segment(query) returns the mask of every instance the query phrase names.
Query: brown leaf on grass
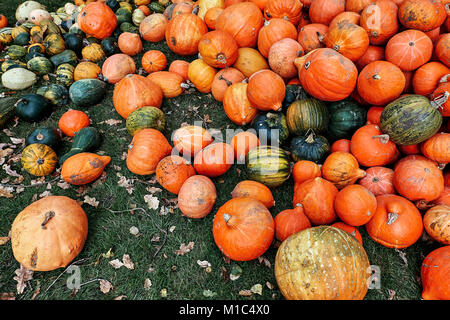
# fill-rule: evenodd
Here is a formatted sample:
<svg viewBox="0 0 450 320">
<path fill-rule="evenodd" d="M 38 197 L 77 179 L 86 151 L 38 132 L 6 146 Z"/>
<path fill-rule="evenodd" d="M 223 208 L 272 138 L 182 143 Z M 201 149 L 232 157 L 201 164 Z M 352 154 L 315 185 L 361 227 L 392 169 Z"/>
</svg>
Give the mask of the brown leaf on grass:
<svg viewBox="0 0 450 320">
<path fill-rule="evenodd" d="M 121 160 L 125 160 L 127 157 L 127 152 L 123 152 L 121 158 Z"/>
<path fill-rule="evenodd" d="M 124 266 L 129 269 L 132 270 L 134 269 L 134 264 L 131 259 L 129 255 L 128 254 L 124 254 L 122 260 Z"/>
<path fill-rule="evenodd" d="M 83 204 L 84 203 L 88 204 L 96 208 L 97 208 L 99 204 L 99 200 L 98 202 L 94 197 L 90 197 L 86 195 L 84 198 Z"/>
<path fill-rule="evenodd" d="M 12 169 L 11 169 L 10 165 L 6 164 L 5 163 L 2 167 L 5 172 L 10 176 L 17 177 L 22 177 L 21 175 L 16 172 L 18 171 L 16 171 Z"/>
<path fill-rule="evenodd" d="M 257 258 L 259 259 L 258 260 L 260 264 L 264 264 L 266 267 L 271 268 L 271 264 L 269 260 L 266 258 L 262 256 L 261 256 Z"/>
<path fill-rule="evenodd" d="M 127 298 L 127 296 L 125 295 L 121 295 L 117 297 L 112 300 L 123 300 Z"/>
<path fill-rule="evenodd" d="M 13 196 L 12 192 L 14 189 L 10 187 L 4 187 L 0 186 L 0 197 L 11 198 L 13 198 Z"/>
<path fill-rule="evenodd" d="M 106 294 L 113 288 L 112 284 L 109 281 L 102 279 L 100 281 L 100 291 L 105 294 Z"/>
<path fill-rule="evenodd" d="M 161 188 L 153 187 L 147 187 L 146 190 L 152 194 L 159 192 L 162 192 L 162 189 Z"/>
<path fill-rule="evenodd" d="M 248 297 L 253 295 L 251 294 L 253 294 L 251 290 L 241 290 L 240 292 L 239 290 L 239 295 L 242 296 Z"/>
<path fill-rule="evenodd" d="M 65 190 L 70 188 L 70 184 L 64 181 L 65 182 L 59 182 L 58 181 L 57 186 L 60 188 Z"/>
<path fill-rule="evenodd" d="M 15 296 L 13 292 L 8 292 L 10 293 L 0 293 L 0 301 L 3 300 L 15 300 Z"/>
<path fill-rule="evenodd" d="M 151 195 L 145 195 L 144 198 L 144 200 L 147 204 L 149 208 L 149 209 L 156 210 L 158 209 L 159 205 L 159 200 L 158 198 Z"/>
<path fill-rule="evenodd" d="M 22 294 L 26 286 L 26 282 L 33 279 L 33 276 L 34 272 L 25 268 L 21 263 L 20 266 L 17 270 L 16 268 L 15 272 L 16 276 L 13 278 L 17 283 L 16 289 L 18 294 Z"/>
<path fill-rule="evenodd" d="M 262 295 L 262 285 L 260 284 L 256 284 L 252 286 L 250 290 L 253 293 L 260 295 Z"/>
<path fill-rule="evenodd" d="M 116 269 L 118 269 L 123 266 L 123 264 L 119 259 L 115 259 L 111 261 L 108 263 Z"/>
<path fill-rule="evenodd" d="M 128 193 L 131 194 L 133 193 L 134 189 L 134 187 L 132 179 L 128 179 L 124 176 L 119 173 L 115 174 L 119 177 L 119 181 L 117 182 L 119 186 L 125 188 Z"/>
<path fill-rule="evenodd" d="M 406 253 L 405 252 L 398 249 L 395 249 L 395 250 L 399 255 L 401 259 L 402 259 L 405 264 L 405 267 L 409 266 L 408 265 L 408 261 L 406 255 Z"/>
<path fill-rule="evenodd" d="M 17 145 L 19 144 L 24 145 L 25 141 L 25 139 L 24 138 L 20 138 L 10 137 L 10 139 L 12 143 Z"/>
<path fill-rule="evenodd" d="M 148 278 L 147 277 L 144 281 L 144 289 L 147 290 L 152 286 L 152 283 L 150 279 Z"/>
<path fill-rule="evenodd" d="M 388 290 L 389 295 L 388 300 L 393 300 L 394 296 L 396 295 L 396 291 L 389 289 Z"/>
<path fill-rule="evenodd" d="M 193 249 L 194 245 L 194 242 L 189 242 L 187 246 L 185 243 L 183 243 L 180 245 L 180 249 L 174 251 L 175 254 L 183 256 L 185 254 L 189 252 Z"/>
<path fill-rule="evenodd" d="M 31 300 L 34 300 L 36 297 L 40 292 L 40 287 L 41 289 L 40 284 L 35 290 L 31 298 Z"/>
<path fill-rule="evenodd" d="M 0 237 L 0 245 L 3 245 L 7 243 L 11 238 L 11 232 L 10 230 L 7 237 Z"/>
<path fill-rule="evenodd" d="M 53 194 L 49 191 L 47 190 L 42 193 L 38 195 L 40 196 L 38 197 L 43 198 L 51 195 Z"/>
<path fill-rule="evenodd" d="M 123 122 L 121 121 L 123 120 L 109 119 L 98 123 L 99 124 L 107 124 L 111 126 L 114 126 Z"/>
</svg>

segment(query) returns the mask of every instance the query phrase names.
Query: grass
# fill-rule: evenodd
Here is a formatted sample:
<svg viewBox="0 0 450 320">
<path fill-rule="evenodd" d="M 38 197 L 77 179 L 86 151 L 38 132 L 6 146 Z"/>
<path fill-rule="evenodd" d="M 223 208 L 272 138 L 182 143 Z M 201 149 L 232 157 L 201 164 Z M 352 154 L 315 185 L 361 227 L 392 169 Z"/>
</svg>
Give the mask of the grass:
<svg viewBox="0 0 450 320">
<path fill-rule="evenodd" d="M 149 184 L 135 181 L 132 195 L 118 184 L 118 173 L 129 179 L 137 178 L 148 182 L 152 177 L 138 177 L 129 172 L 122 157 L 131 139 L 125 128 L 125 122 L 113 126 L 101 122 L 110 119 L 122 120 L 112 105 L 112 86 L 109 86 L 108 92 L 102 103 L 82 110 L 88 114 L 94 126 L 101 130 L 103 141 L 99 150 L 112 157 L 112 161 L 106 169 L 106 177 L 102 183 L 95 183 L 85 188 L 71 187 L 67 189 L 59 188 L 54 182 L 48 190 L 46 184 L 29 188 L 9 199 L 0 197 L 0 236 L 7 236 L 15 216 L 43 192 L 48 191 L 55 195 L 63 195 L 83 201 L 85 194 L 99 201 L 98 208 L 83 203 L 89 222 L 88 237 L 83 250 L 76 260 L 83 260 L 80 265 L 82 287 L 75 295 L 66 285 L 69 274 L 62 274 L 63 269 L 47 272 L 36 272 L 22 294 L 16 294 L 16 299 L 31 299 L 38 288 L 40 292 L 34 299 L 111 299 L 123 295 L 130 299 L 162 299 L 161 290 L 166 289 L 168 299 L 283 299 L 277 287 L 273 269 L 277 247 L 273 244 L 264 255 L 270 263 L 270 267 L 256 260 L 248 262 L 226 262 L 215 243 L 211 232 L 214 214 L 221 205 L 231 198 L 230 193 L 238 181 L 245 178 L 244 165 L 234 165 L 224 176 L 214 179 L 218 192 L 218 198 L 211 214 L 200 220 L 187 219 L 177 210 L 162 216 L 158 210 L 149 210 L 144 200 Z M 434 244 L 421 240 L 409 248 L 399 251 L 383 247 L 370 239 L 364 228 L 360 228 L 365 248 L 372 265 L 379 266 L 381 273 L 381 288 L 369 290 L 366 299 L 375 300 L 392 299 L 420 299 L 420 266 L 424 257 L 434 248 Z M 186 122 L 203 121 L 206 128 L 220 129 L 223 133 L 227 128 L 236 128 L 223 112 L 222 105 L 213 99 L 211 95 L 193 91 L 172 99 L 165 99 L 162 108 L 167 116 L 167 129 L 165 133 L 168 140 L 173 130 Z M 19 266 L 12 253 L 10 242 L 0 246 L 0 293 L 16 292 L 15 271 Z M 24 138 L 34 129 L 43 125 L 57 127 L 58 118 L 70 108 L 77 109 L 74 104 L 54 109 L 50 117 L 38 123 L 10 122 L 7 126 L 13 137 Z M 282 186 L 273 190 L 276 206 L 271 209 L 273 216 L 292 205 L 293 181 L 289 180 Z M 15 22 L 14 13 L 21 0 L 0 3 L 0 13 L 6 15 L 10 22 Z M 108 262 L 114 259 L 122 259 L 123 254 L 129 254 L 135 266 L 134 271 L 126 268 L 114 269 Z M 155 49 L 163 51 L 167 56 L 169 62 L 180 58 L 169 51 L 165 42 L 155 44 L 145 43 L 144 50 Z M 247 289 L 258 283 L 263 286 L 262 295 L 240 296 L 239 291 Z M 33 178 L 23 170 L 19 162 L 11 162 L 11 168 L 25 177 L 23 184 L 28 185 Z M 99 290 L 99 283 L 96 279 L 105 279 L 112 283 L 113 289 L 106 295 Z M 179 249 L 181 244 L 194 242 L 194 248 L 182 257 L 173 252 Z M 239 280 L 231 281 L 227 276 L 236 265 L 243 269 Z M 160 208 L 165 205 L 164 199 L 173 199 L 174 195 L 163 191 L 154 195 L 160 199 Z M 52 12 L 62 3 L 57 0 L 40 1 Z M 207 260 L 211 265 L 211 273 L 196 264 L 198 260 Z M 64 143 L 57 151 L 58 155 L 63 155 L 71 144 L 65 139 Z M 10 137 L 0 131 L 0 143 L 10 143 Z M 135 206 L 147 209 L 147 216 L 138 210 L 132 212 L 126 211 Z M 40 81 L 31 89 L 14 95 L 19 98 L 24 92 L 34 91 L 44 82 Z M 111 249 L 114 256 L 108 259 L 98 257 Z M 138 236 L 131 234 L 129 230 L 133 225 L 139 229 Z M 145 279 L 151 279 L 152 286 L 144 289 Z M 9 177 L 5 171 L 0 170 L 0 180 Z M 210 290 L 215 296 L 206 297 L 203 290 Z M 161 230 L 170 230 L 173 225 L 166 238 Z M 266 287 L 267 282 L 274 285 L 273 290 Z M 20 145 L 12 156 L 19 154 L 21 150 Z M 140 67 L 140 55 L 134 58 Z M 160 241 L 151 241 L 155 237 L 159 237 Z M 190 61 L 196 57 L 182 58 Z M 114 213 L 109 210 L 122 211 L 126 212 Z"/>
</svg>

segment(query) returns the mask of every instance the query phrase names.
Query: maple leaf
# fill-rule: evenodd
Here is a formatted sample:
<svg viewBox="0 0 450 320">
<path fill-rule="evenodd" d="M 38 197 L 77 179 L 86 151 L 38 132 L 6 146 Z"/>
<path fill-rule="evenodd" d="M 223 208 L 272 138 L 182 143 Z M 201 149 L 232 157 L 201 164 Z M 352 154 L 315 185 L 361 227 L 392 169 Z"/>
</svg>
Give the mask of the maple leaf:
<svg viewBox="0 0 450 320">
<path fill-rule="evenodd" d="M 17 291 L 18 294 L 22 294 L 26 286 L 26 282 L 33 279 L 33 274 L 35 273 L 31 270 L 26 269 L 21 263 L 20 266 L 17 270 L 16 268 L 15 272 L 16 276 L 12 279 L 18 282 L 16 287 Z"/>
</svg>

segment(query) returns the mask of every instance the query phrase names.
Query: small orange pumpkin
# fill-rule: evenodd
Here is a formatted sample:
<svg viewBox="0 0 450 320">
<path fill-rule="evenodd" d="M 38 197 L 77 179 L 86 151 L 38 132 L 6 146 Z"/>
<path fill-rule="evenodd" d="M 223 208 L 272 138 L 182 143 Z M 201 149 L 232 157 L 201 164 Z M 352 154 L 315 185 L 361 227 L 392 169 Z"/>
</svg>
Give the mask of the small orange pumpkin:
<svg viewBox="0 0 450 320">
<path fill-rule="evenodd" d="M 207 146 L 196 154 L 193 163 L 194 168 L 197 173 L 203 175 L 210 177 L 216 177 L 222 175 L 228 171 L 234 162 L 234 149 L 230 144 L 219 142 Z"/>
<path fill-rule="evenodd" d="M 232 36 L 228 33 L 224 31 L 220 30 L 215 30 L 207 33 L 202 36 L 198 44 L 198 49 L 199 53 L 204 61 L 211 66 L 215 68 L 224 68 L 233 64 L 236 60 L 238 56 L 238 47 L 237 43 Z"/>
<path fill-rule="evenodd" d="M 174 145 L 174 148 L 177 149 L 180 154 L 188 156 L 193 156 L 213 142 L 213 138 L 207 130 L 199 126 L 185 126 L 175 130 L 172 136 L 172 140 Z"/>
<path fill-rule="evenodd" d="M 141 36 L 145 41 L 154 42 L 158 42 L 164 39 L 165 35 L 166 28 L 169 22 L 163 14 L 159 13 L 154 13 L 144 18 L 139 27 L 139 32 Z"/>
<path fill-rule="evenodd" d="M 74 81 L 77 81 L 83 79 L 94 79 L 103 77 L 101 75 L 102 71 L 100 67 L 95 63 L 88 61 L 81 61 L 76 67 L 74 71 Z"/>
<path fill-rule="evenodd" d="M 182 60 L 175 60 L 171 62 L 171 63 L 168 70 L 169 72 L 173 72 L 178 74 L 183 77 L 184 80 L 188 80 L 188 76 L 189 62 Z"/>
<path fill-rule="evenodd" d="M 256 72 L 249 77 L 247 89 L 247 96 L 249 101 L 252 106 L 260 110 L 267 111 L 271 110 L 276 111 L 280 109 L 285 96 L 285 84 L 283 80 L 279 75 L 272 71 L 267 69 L 264 69 Z"/>
<path fill-rule="evenodd" d="M 128 32 L 124 32 L 119 35 L 118 40 L 118 44 L 119 48 L 123 53 L 127 55 L 132 56 L 139 54 L 143 50 L 143 46 L 142 41 L 139 35 L 139 34 Z"/>
<path fill-rule="evenodd" d="M 218 101 L 222 102 L 224 98 L 225 93 L 228 87 L 235 83 L 242 82 L 246 77 L 238 69 L 231 67 L 220 70 L 217 74 L 216 74 L 213 81 L 211 85 L 211 92 L 214 98 Z"/>
<path fill-rule="evenodd" d="M 423 218 L 424 227 L 427 233 L 431 238 L 440 243 L 446 245 L 450 245 L 450 206 L 444 205 L 437 205 L 427 210 Z"/>
<path fill-rule="evenodd" d="M 214 68 L 207 64 L 204 60 L 200 59 L 196 59 L 189 64 L 188 72 L 188 76 L 189 80 L 193 83 L 197 90 L 203 93 L 207 93 L 211 92 L 212 83 L 217 72 Z"/>
<path fill-rule="evenodd" d="M 294 181 L 297 186 L 297 184 L 299 185 L 307 180 L 322 176 L 321 168 L 317 163 L 307 160 L 300 160 L 295 163 L 292 169 L 292 174 Z"/>
<path fill-rule="evenodd" d="M 356 239 L 362 246 L 362 237 L 357 227 L 352 226 L 344 223 L 342 222 L 336 222 L 331 225 L 331 226 L 345 231 L 349 233 L 356 238 Z"/>
<path fill-rule="evenodd" d="M 450 300 L 450 280 L 448 276 L 450 272 L 450 265 L 448 262 L 450 258 L 450 246 L 447 245 L 434 250 L 424 258 L 421 268 L 421 279 L 423 288 L 422 297 L 425 300 Z"/>
<path fill-rule="evenodd" d="M 92 182 L 99 178 L 102 174 L 106 166 L 110 163 L 111 159 L 109 156 L 101 156 L 93 153 L 84 152 L 76 154 L 68 158 L 63 164 L 61 170 L 61 176 L 63 180 L 73 185 L 84 185 Z"/>
<path fill-rule="evenodd" d="M 304 213 L 302 205 L 297 205 L 294 209 L 290 209 L 284 210 L 277 214 L 274 219 L 275 225 L 275 236 L 278 241 L 283 241 L 293 234 L 303 230 L 311 227 L 311 223 L 307 217 Z"/>
<path fill-rule="evenodd" d="M 440 82 L 441 78 L 450 73 L 450 69 L 443 64 L 439 62 L 433 61 L 425 64 L 418 68 L 414 73 L 413 77 L 412 82 L 414 93 L 426 96 L 430 95 L 436 89 Z"/>
<path fill-rule="evenodd" d="M 217 194 L 215 186 L 211 179 L 205 176 L 199 175 L 193 175 L 186 180 L 181 187 L 178 196 L 178 206 L 183 215 L 192 218 L 198 219 L 207 216 L 211 211 L 217 198 Z"/>
<path fill-rule="evenodd" d="M 395 192 L 393 181 L 394 172 L 392 169 L 384 167 L 375 166 L 367 169 L 366 172 L 366 176 L 359 180 L 359 184 L 363 186 L 370 191 L 376 196 L 387 194 L 394 194 Z"/>
<path fill-rule="evenodd" d="M 167 65 L 167 60 L 165 54 L 158 50 L 150 50 L 146 52 L 145 52 L 141 60 L 142 67 L 143 67 L 145 71 L 149 73 L 161 71 L 165 69 Z"/>
<path fill-rule="evenodd" d="M 257 116 L 258 110 L 252 104 L 248 98 L 248 83 L 239 82 L 233 84 L 226 89 L 223 100 L 223 104 L 224 110 L 229 119 L 234 123 L 240 125 L 245 125 L 250 123 Z"/>
<path fill-rule="evenodd" d="M 83 128 L 88 127 L 91 121 L 88 115 L 82 111 L 76 110 L 69 110 L 63 114 L 60 118 L 58 122 L 58 126 L 62 133 L 70 137 L 74 137 L 76 133 Z"/>
<path fill-rule="evenodd" d="M 343 222 L 352 226 L 360 226 L 366 224 L 372 217 L 375 213 L 377 207 L 377 203 L 375 195 L 363 186 L 355 184 L 356 185 L 349 185 L 342 189 L 337 195 L 334 204 L 336 213 Z"/>
<path fill-rule="evenodd" d="M 268 60 L 270 67 L 273 71 L 279 75 L 284 79 L 291 79 L 297 76 L 298 71 L 294 63 L 295 58 L 302 56 L 304 54 L 302 46 L 295 40 L 289 38 L 285 38 L 276 42 L 270 47 L 268 55 Z"/>
<path fill-rule="evenodd" d="M 103 79 L 109 83 L 114 84 L 118 82 L 126 76 L 126 75 L 135 73 L 136 69 L 135 62 L 130 56 L 126 54 L 122 54 L 118 53 L 110 56 L 104 62 L 102 66 L 102 71 Z"/>
<path fill-rule="evenodd" d="M 158 163 L 156 170 L 156 177 L 159 184 L 165 189 L 170 192 L 174 194 L 178 194 L 184 182 L 191 176 L 195 175 L 195 171 L 193 167 L 183 158 L 179 156 L 175 155 L 171 155 L 162 159 Z"/>
<path fill-rule="evenodd" d="M 249 150 L 250 150 L 260 145 L 260 142 L 256 134 L 249 131 L 244 131 L 236 134 L 232 139 L 230 143 L 234 149 L 235 158 L 238 164 L 245 164 L 245 158 Z"/>
<path fill-rule="evenodd" d="M 450 162 L 450 133 L 440 132 L 425 141 L 420 145 L 420 149 L 423 154 L 428 158 L 441 164 L 446 164 Z"/>
<path fill-rule="evenodd" d="M 339 189 L 341 189 L 349 185 L 353 184 L 359 179 L 366 175 L 365 171 L 359 168 L 358 160 L 350 153 L 337 151 L 330 154 L 325 160 L 321 169 L 323 178 L 331 182 Z"/>
<path fill-rule="evenodd" d="M 196 15 L 191 13 L 178 14 L 170 20 L 165 31 L 165 38 L 170 50 L 179 55 L 183 56 L 196 54 L 198 51 L 198 45 L 202 36 L 208 32 L 208 28 L 202 19 Z"/>
<path fill-rule="evenodd" d="M 338 23 L 335 27 L 330 27 L 324 39 L 324 42 L 327 47 L 337 51 L 352 61 L 356 61 L 363 56 L 369 46 L 369 38 L 366 31 L 361 27 L 355 24 L 354 23 L 343 23 Z"/>
<path fill-rule="evenodd" d="M 268 187 L 261 183 L 255 181 L 249 180 L 245 180 L 238 183 L 235 187 L 231 193 L 232 198 L 242 197 L 255 199 L 260 201 L 269 209 L 275 205 L 275 202 L 271 191 Z"/>
<path fill-rule="evenodd" d="M 186 88 L 189 88 L 189 85 L 185 84 L 183 79 L 180 75 L 172 72 L 166 71 L 159 71 L 153 72 L 146 77 L 151 80 L 160 87 L 162 91 L 165 98 L 173 98 L 178 96 L 182 94 Z"/>
<path fill-rule="evenodd" d="M 101 2 L 92 2 L 83 7 L 77 17 L 77 22 L 81 30 L 85 33 L 89 35 L 98 39 L 103 39 L 111 36 L 115 29 L 117 25 L 117 18 L 114 12 L 105 3 Z"/>
<path fill-rule="evenodd" d="M 257 46 L 260 53 L 266 58 L 268 57 L 269 50 L 272 45 L 279 40 L 286 38 L 297 39 L 297 30 L 295 26 L 289 21 L 281 18 L 275 18 L 265 22 L 264 26 L 260 30 L 258 36 Z"/>
</svg>

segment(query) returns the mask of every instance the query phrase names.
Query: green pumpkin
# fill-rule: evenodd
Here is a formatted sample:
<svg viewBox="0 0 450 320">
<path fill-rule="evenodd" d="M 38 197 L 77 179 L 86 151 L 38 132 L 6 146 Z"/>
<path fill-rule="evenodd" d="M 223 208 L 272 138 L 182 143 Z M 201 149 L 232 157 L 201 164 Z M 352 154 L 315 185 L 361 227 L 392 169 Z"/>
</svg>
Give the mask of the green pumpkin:
<svg viewBox="0 0 450 320">
<path fill-rule="evenodd" d="M 103 39 L 101 42 L 101 46 L 106 56 L 110 56 L 119 52 L 118 43 L 117 45 L 116 39 L 112 37 L 110 37 Z"/>
<path fill-rule="evenodd" d="M 109 6 L 111 10 L 115 11 L 114 12 L 120 8 L 120 4 L 119 3 L 117 0 L 106 0 L 105 4 Z"/>
<path fill-rule="evenodd" d="M 38 56 L 33 58 L 27 62 L 27 68 L 31 71 L 35 72 L 38 75 L 42 76 L 52 72 L 53 70 L 53 65 L 51 61 L 45 57 L 42 57 Z"/>
<path fill-rule="evenodd" d="M 8 59 L 1 64 L 1 71 L 4 72 L 13 68 L 26 68 L 27 66 L 25 63 L 18 60 L 14 60 Z"/>
<path fill-rule="evenodd" d="M 131 23 L 127 22 L 122 22 L 124 23 L 120 24 L 120 31 L 124 32 L 137 33 L 139 32 L 139 29 Z"/>
<path fill-rule="evenodd" d="M 44 40 L 43 44 L 46 49 L 46 54 L 49 56 L 58 55 L 56 54 L 62 53 L 65 49 L 65 44 L 64 40 L 61 35 L 56 33 L 52 33 L 47 36 Z"/>
<path fill-rule="evenodd" d="M 288 108 L 286 116 L 288 129 L 292 135 L 303 135 L 310 129 L 317 133 L 323 132 L 327 129 L 329 121 L 329 113 L 327 107 L 324 102 L 321 101 L 314 98 L 307 98 L 294 101 Z"/>
<path fill-rule="evenodd" d="M 308 98 L 308 95 L 301 85 L 295 84 L 289 84 L 291 85 L 286 85 L 285 93 L 285 97 L 282 104 L 282 109 L 285 113 L 286 112 L 288 108 L 294 101 Z"/>
<path fill-rule="evenodd" d="M 161 4 L 157 2 L 151 2 L 149 5 L 149 7 L 152 12 L 159 13 L 164 13 L 165 7 Z"/>
<path fill-rule="evenodd" d="M 37 94 L 31 93 L 23 96 L 16 102 L 15 107 L 15 111 L 18 117 L 23 120 L 30 122 L 39 121 L 49 115 L 52 110 L 52 105 L 50 101 L 44 97 Z"/>
<path fill-rule="evenodd" d="M 70 86 L 69 91 L 69 95 L 72 102 L 76 105 L 85 107 L 94 105 L 101 102 L 106 92 L 106 83 L 100 80 L 96 79 L 83 79 L 75 82 Z"/>
<path fill-rule="evenodd" d="M 15 113 L 15 105 L 16 99 L 12 97 L 8 97 L 10 98 L 5 98 L 1 100 L 0 107 L 0 129 L 2 129 L 8 121 L 8 120 L 12 118 Z"/>
<path fill-rule="evenodd" d="M 67 88 L 61 85 L 55 84 L 48 84 L 50 85 L 43 86 L 37 89 L 36 93 L 41 95 L 48 99 L 49 100 L 55 105 L 59 106 L 63 106 L 67 105 L 69 101 L 68 96 L 69 98 L 69 94 Z"/>
<path fill-rule="evenodd" d="M 279 144 L 283 144 L 289 136 L 289 131 L 287 125 L 286 118 L 284 114 L 280 112 L 268 112 L 256 116 L 253 122 L 253 127 L 256 131 L 261 142 L 261 144 L 269 144 L 273 142 L 277 142 Z"/>
<path fill-rule="evenodd" d="M 269 187 L 277 187 L 284 183 L 290 177 L 290 163 L 287 154 L 281 148 L 270 146 L 258 146 L 249 151 L 246 156 L 246 168 L 247 178 L 264 184 Z"/>
<path fill-rule="evenodd" d="M 59 158 L 59 162 L 61 165 L 70 157 L 76 154 L 83 152 L 93 151 L 94 149 L 98 148 L 101 142 L 101 137 L 97 129 L 93 127 L 85 127 L 78 131 L 75 135 L 72 142 L 71 149 L 65 154 Z"/>
<path fill-rule="evenodd" d="M 28 45 L 30 41 L 30 34 L 28 33 L 21 33 L 15 37 L 14 40 L 14 44 L 22 46 Z"/>
<path fill-rule="evenodd" d="M 77 54 L 75 55 L 81 56 L 81 51 L 83 47 L 83 38 L 81 35 L 74 33 L 67 33 L 64 35 L 65 45 L 66 49 L 71 50 Z"/>
<path fill-rule="evenodd" d="M 165 116 L 163 111 L 158 108 L 149 106 L 140 108 L 134 111 L 127 117 L 126 122 L 126 127 L 130 135 L 134 136 L 139 130 L 147 128 L 152 128 L 160 131 L 164 131 L 166 122 Z"/>
<path fill-rule="evenodd" d="M 121 26 L 120 25 L 125 22 L 131 23 L 132 21 L 132 14 L 128 9 L 124 8 L 120 8 L 115 12 L 117 19 L 117 25 Z"/>
<path fill-rule="evenodd" d="M 307 160 L 312 161 L 317 163 L 324 159 L 330 150 L 330 145 L 328 141 L 325 137 L 320 135 L 316 135 L 311 129 L 306 135 L 294 137 L 291 141 L 290 149 L 292 157 L 294 161 Z"/>
<path fill-rule="evenodd" d="M 29 134 L 25 141 L 25 144 L 28 145 L 36 143 L 44 144 L 54 149 L 57 147 L 61 140 L 61 137 L 59 133 L 55 128 L 45 127 L 40 127 L 42 128 L 38 128 Z"/>
<path fill-rule="evenodd" d="M 27 62 L 31 60 L 36 57 L 42 57 L 46 58 L 45 54 L 34 51 L 35 52 L 29 52 L 25 57 L 25 59 Z"/>
<path fill-rule="evenodd" d="M 350 139 L 354 132 L 365 124 L 367 120 L 367 110 L 361 106 L 356 101 L 348 99 L 331 103 L 328 107 L 330 118 L 327 130 L 327 136 L 332 142 L 340 139 Z"/>
<path fill-rule="evenodd" d="M 56 82 L 61 85 L 68 87 L 72 85 L 74 77 L 74 70 L 75 68 L 70 64 L 64 63 L 60 65 L 59 65 L 56 71 Z"/>
<path fill-rule="evenodd" d="M 67 49 L 62 52 L 58 54 L 51 57 L 50 60 L 53 64 L 56 67 L 64 63 L 67 63 L 72 65 L 75 67 L 77 63 L 78 59 L 78 58 L 75 52 Z"/>
<path fill-rule="evenodd" d="M 383 133 L 388 135 L 390 140 L 399 145 L 409 145 L 421 143 L 436 134 L 440 128 L 443 120 L 442 115 L 436 107 L 432 105 L 429 99 L 421 95 L 411 94 L 397 99 L 388 104 L 383 110 L 380 120 L 380 128 Z"/>
<path fill-rule="evenodd" d="M 18 45 L 12 45 L 8 47 L 7 54 L 10 58 L 11 59 L 15 60 L 19 60 L 25 57 L 27 53 L 27 49 L 25 47 Z"/>
</svg>

